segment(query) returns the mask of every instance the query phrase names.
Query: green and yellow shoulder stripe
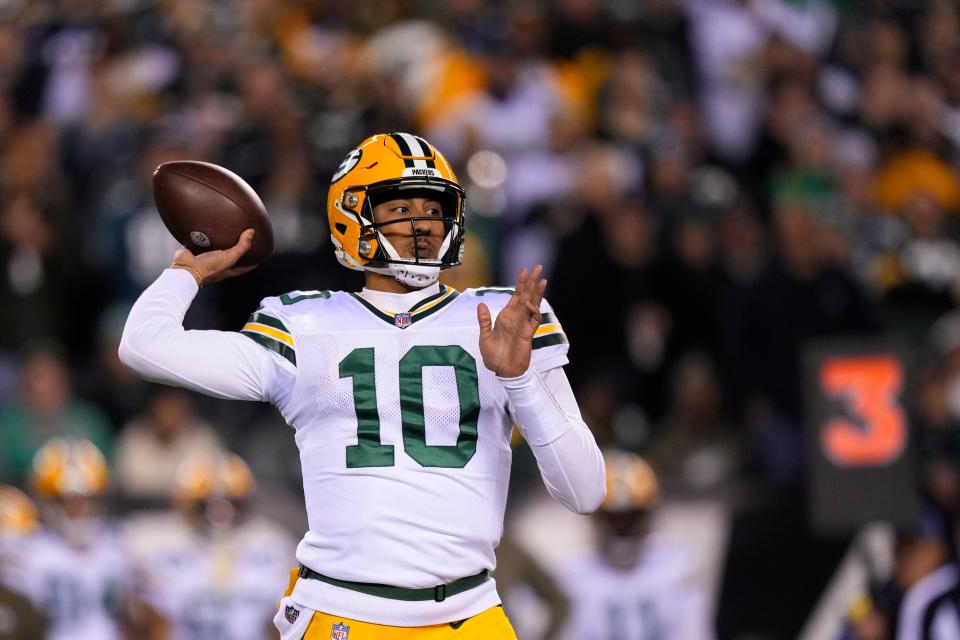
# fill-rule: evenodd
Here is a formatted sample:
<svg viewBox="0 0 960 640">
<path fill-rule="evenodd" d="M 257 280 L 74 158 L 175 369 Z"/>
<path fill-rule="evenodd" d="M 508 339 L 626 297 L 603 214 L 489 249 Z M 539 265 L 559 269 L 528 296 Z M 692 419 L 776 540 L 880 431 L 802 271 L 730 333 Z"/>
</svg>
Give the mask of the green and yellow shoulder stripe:
<svg viewBox="0 0 960 640">
<path fill-rule="evenodd" d="M 565 345 L 570 344 L 557 318 L 549 304 L 544 300 L 541 305 L 542 320 L 534 335 L 532 348 L 537 349 L 557 345 Z M 472 290 L 474 296 L 499 295 L 511 296 L 514 292 L 514 287 L 485 287 Z"/>
<path fill-rule="evenodd" d="M 532 344 L 532 349 L 537 349 L 550 346 L 568 344 L 568 339 L 564 333 L 561 325 L 552 311 L 542 312 L 542 318 L 541 323 L 535 332 Z"/>
<path fill-rule="evenodd" d="M 262 346 L 277 353 L 296 367 L 296 354 L 294 338 L 283 322 L 277 317 L 261 309 L 252 314 L 241 330 L 242 334 L 250 338 Z"/>
</svg>

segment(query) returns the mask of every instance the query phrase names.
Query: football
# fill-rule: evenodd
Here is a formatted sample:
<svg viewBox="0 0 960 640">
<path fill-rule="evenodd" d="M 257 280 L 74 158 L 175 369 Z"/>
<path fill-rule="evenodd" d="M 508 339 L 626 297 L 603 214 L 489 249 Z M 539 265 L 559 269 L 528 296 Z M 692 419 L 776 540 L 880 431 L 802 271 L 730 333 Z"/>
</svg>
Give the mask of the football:
<svg viewBox="0 0 960 640">
<path fill-rule="evenodd" d="M 256 233 L 251 247 L 241 258 L 235 266 L 255 266 L 264 262 L 272 255 L 274 244 L 273 231 L 266 209 L 256 192 L 241 178 L 227 169 L 211 163 L 184 160 L 167 162 L 159 165 L 153 175 L 153 190 L 155 202 L 161 217 L 170 233 L 185 247 L 195 254 L 218 249 L 226 249 L 235 245 L 244 229 L 253 228 Z"/>
</svg>

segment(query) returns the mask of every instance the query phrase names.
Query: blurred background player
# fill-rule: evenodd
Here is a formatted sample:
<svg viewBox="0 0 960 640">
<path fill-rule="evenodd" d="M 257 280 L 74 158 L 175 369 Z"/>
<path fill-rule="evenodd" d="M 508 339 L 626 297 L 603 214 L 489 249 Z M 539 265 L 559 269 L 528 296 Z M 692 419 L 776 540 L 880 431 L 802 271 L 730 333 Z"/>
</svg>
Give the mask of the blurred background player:
<svg viewBox="0 0 960 640">
<path fill-rule="evenodd" d="M 46 623 L 29 600 L 16 591 L 16 563 L 20 555 L 19 550 L 25 540 L 37 530 L 38 518 L 35 505 L 24 493 L 15 487 L 0 485 L 0 640 L 34 640 L 44 637 Z"/>
<path fill-rule="evenodd" d="M 15 487 L 7 485 L 0 485 L 0 556 L 4 561 L 0 566 L 0 577 L 5 569 L 10 570 L 13 562 L 19 555 L 19 549 L 30 536 L 36 532 L 38 525 L 38 516 L 36 506 L 24 493 Z"/>
<path fill-rule="evenodd" d="M 651 467 L 640 457 L 626 452 L 607 450 L 605 454 L 607 474 L 607 497 L 593 517 L 596 537 L 596 552 L 561 571 L 561 584 L 568 594 L 571 604 L 570 620 L 561 637 L 567 640 L 583 638 L 649 640 L 656 638 L 699 640 L 713 637 L 706 592 L 686 551 L 659 538 L 650 528 L 651 513 L 659 494 L 657 479 Z"/>
<path fill-rule="evenodd" d="M 43 527 L 19 549 L 16 585 L 52 623 L 46 640 L 110 640 L 123 637 L 123 628 L 126 623 L 125 607 L 129 568 L 119 532 L 104 518 L 103 500 L 110 478 L 104 456 L 90 441 L 73 438 L 56 438 L 44 445 L 37 453 L 30 476 L 31 486 L 37 498 Z"/>
<path fill-rule="evenodd" d="M 287 579 L 294 548 L 293 540 L 280 528 L 249 513 L 255 481 L 246 463 L 232 453 L 216 456 L 200 453 L 187 458 L 178 469 L 172 492 L 172 499 L 176 512 L 173 516 L 145 518 L 132 526 L 132 539 L 138 561 L 139 597 L 145 610 L 146 636 L 152 640 L 258 640 L 276 636 L 272 623 L 278 600 L 277 585 Z"/>
</svg>

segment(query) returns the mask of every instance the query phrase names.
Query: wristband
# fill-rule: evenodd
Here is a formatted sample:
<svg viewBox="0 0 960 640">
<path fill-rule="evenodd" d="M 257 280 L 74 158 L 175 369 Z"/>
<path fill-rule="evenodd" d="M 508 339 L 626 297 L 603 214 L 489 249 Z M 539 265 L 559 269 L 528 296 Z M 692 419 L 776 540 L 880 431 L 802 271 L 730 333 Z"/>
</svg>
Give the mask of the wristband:
<svg viewBox="0 0 960 640">
<path fill-rule="evenodd" d="M 192 274 L 197 282 L 199 288 L 203 286 L 204 280 L 199 270 L 195 265 L 189 264 L 182 262 L 176 261 L 171 264 L 171 268 L 180 268 L 190 270 Z"/>
</svg>

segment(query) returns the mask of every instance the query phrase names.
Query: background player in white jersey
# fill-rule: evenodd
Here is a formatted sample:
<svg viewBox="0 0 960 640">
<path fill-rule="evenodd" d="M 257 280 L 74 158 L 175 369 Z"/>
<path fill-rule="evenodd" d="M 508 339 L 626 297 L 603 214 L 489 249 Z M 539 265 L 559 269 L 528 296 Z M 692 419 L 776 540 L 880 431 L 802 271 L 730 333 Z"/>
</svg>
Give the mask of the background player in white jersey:
<svg viewBox="0 0 960 640">
<path fill-rule="evenodd" d="M 169 268 L 145 291 L 130 313 L 119 350 L 122 360 L 145 377 L 222 397 L 273 402 L 294 430 L 300 452 L 309 528 L 299 546 L 300 575 L 275 619 L 285 638 L 468 639 L 498 640 L 515 637 L 488 572 L 494 567 L 494 549 L 501 535 L 511 457 L 510 432 L 515 421 L 535 454 L 546 487 L 554 497 L 576 512 L 593 512 L 605 494 L 603 459 L 581 415 L 561 366 L 567 362 L 567 339 L 543 296 L 546 285 L 538 268 L 522 271 L 514 289 L 453 290 L 436 282 L 441 269 L 461 263 L 464 228 L 464 193 L 445 157 L 420 137 L 399 133 L 373 135 L 348 155 L 332 179 L 327 208 L 331 237 L 341 264 L 366 273 L 362 292 L 298 291 L 267 299 L 240 332 L 184 331 L 181 321 L 200 284 L 243 273 L 233 266 L 250 245 L 253 230 L 245 231 L 235 248 L 194 256 L 182 248 Z"/>
<path fill-rule="evenodd" d="M 121 622 L 124 618 L 126 588 L 129 569 L 120 536 L 101 516 L 99 499 L 108 487 L 109 477 L 105 460 L 97 448 L 88 441 L 71 438 L 56 438 L 44 445 L 36 454 L 30 480 L 38 501 L 43 527 L 18 549 L 18 560 L 10 586 L 26 595 L 50 622 L 47 640 L 110 640 L 122 637 Z"/>
<path fill-rule="evenodd" d="M 24 493 L 15 487 L 7 485 L 0 485 L 0 583 L 7 582 L 5 576 L 13 574 L 21 556 L 21 549 L 37 530 L 39 524 L 36 506 Z"/>
<path fill-rule="evenodd" d="M 22 547 L 36 531 L 38 526 L 38 516 L 35 505 L 23 492 L 12 486 L 0 485 L 0 640 L 36 640 L 45 636 L 46 622 L 39 614 L 31 602 L 10 585 L 16 586 Z"/>
<path fill-rule="evenodd" d="M 595 515 L 597 552 L 562 571 L 560 582 L 572 602 L 569 623 L 561 636 L 565 640 L 588 638 L 599 640 L 641 640 L 668 639 L 701 640 L 713 637 L 707 597 L 689 553 L 648 531 L 650 512 L 658 497 L 658 483 L 651 467 L 638 456 L 626 452 L 606 451 L 608 495 Z"/>
<path fill-rule="evenodd" d="M 147 516 L 131 527 L 131 543 L 138 567 L 138 595 L 146 607 L 147 637 L 174 640 L 261 640 L 268 637 L 277 603 L 277 585 L 287 578 L 294 543 L 282 529 L 249 513 L 249 502 L 255 483 L 249 468 L 239 457 L 231 454 L 215 459 L 205 454 L 195 454 L 179 466 L 172 496 L 177 513 L 165 517 Z"/>
</svg>

